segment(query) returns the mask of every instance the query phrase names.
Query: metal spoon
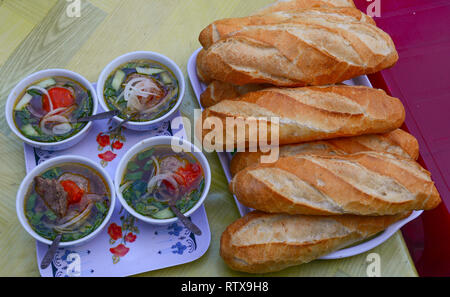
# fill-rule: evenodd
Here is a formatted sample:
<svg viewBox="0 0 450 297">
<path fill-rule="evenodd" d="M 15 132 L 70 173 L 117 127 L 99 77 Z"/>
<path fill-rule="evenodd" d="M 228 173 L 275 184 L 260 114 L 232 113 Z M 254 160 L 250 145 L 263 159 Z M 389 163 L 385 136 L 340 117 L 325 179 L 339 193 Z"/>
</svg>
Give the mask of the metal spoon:
<svg viewBox="0 0 450 297">
<path fill-rule="evenodd" d="M 107 132 L 107 133 L 111 133 L 112 131 L 117 130 L 121 127 L 126 123 L 132 120 L 140 114 L 141 113 L 137 112 L 130 115 L 125 119 L 119 123 L 119 124 L 114 127 L 111 127 Z"/>
<path fill-rule="evenodd" d="M 57 250 L 62 237 L 62 235 L 60 232 L 53 241 L 47 252 L 42 260 L 41 265 L 40 264 L 41 269 L 46 269 L 51 263 Z"/>
<path fill-rule="evenodd" d="M 120 111 L 118 110 L 112 110 L 114 111 L 110 111 L 97 114 L 90 116 L 84 117 L 77 119 L 72 119 L 71 122 L 74 123 L 85 122 L 94 121 L 98 120 L 109 119 L 120 114 Z"/>
<path fill-rule="evenodd" d="M 183 214 L 181 212 L 176 206 L 176 202 L 178 199 L 178 197 L 173 196 L 167 200 L 168 204 L 170 208 L 180 220 L 184 225 L 184 226 L 196 235 L 200 236 L 202 233 L 200 229 L 190 220 Z"/>
</svg>

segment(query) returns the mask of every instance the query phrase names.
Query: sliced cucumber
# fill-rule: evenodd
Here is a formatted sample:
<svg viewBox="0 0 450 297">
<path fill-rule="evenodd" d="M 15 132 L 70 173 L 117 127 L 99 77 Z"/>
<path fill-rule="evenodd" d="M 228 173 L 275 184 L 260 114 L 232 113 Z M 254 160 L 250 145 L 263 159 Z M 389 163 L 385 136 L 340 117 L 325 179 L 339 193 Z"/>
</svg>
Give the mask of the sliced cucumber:
<svg viewBox="0 0 450 297">
<path fill-rule="evenodd" d="M 168 84 L 172 83 L 172 81 L 168 73 L 166 72 L 165 72 L 161 74 L 161 78 L 164 84 Z"/>
<path fill-rule="evenodd" d="M 56 81 L 52 78 L 48 78 L 50 79 L 47 79 L 37 84 L 38 86 L 43 88 L 45 89 L 56 84 Z"/>
<path fill-rule="evenodd" d="M 28 125 L 25 125 L 21 128 L 22 132 L 27 136 L 39 137 L 39 133 L 33 128 L 31 124 L 26 124 Z"/>
<path fill-rule="evenodd" d="M 117 72 L 116 72 L 112 82 L 111 84 L 112 88 L 113 88 L 117 91 L 119 90 L 121 85 L 125 78 L 126 74 L 121 70 L 117 70 Z"/>
<path fill-rule="evenodd" d="M 140 74 L 152 75 L 161 73 L 165 71 L 166 70 L 156 68 L 140 67 L 136 67 L 136 71 Z"/>
<path fill-rule="evenodd" d="M 174 215 L 170 208 L 166 208 L 152 215 L 154 218 L 159 219 L 166 219 L 174 217 Z"/>
<path fill-rule="evenodd" d="M 19 111 L 23 109 L 29 103 L 33 97 L 33 96 L 27 93 L 25 93 L 23 97 L 21 99 L 16 105 L 14 109 L 17 111 Z"/>
</svg>

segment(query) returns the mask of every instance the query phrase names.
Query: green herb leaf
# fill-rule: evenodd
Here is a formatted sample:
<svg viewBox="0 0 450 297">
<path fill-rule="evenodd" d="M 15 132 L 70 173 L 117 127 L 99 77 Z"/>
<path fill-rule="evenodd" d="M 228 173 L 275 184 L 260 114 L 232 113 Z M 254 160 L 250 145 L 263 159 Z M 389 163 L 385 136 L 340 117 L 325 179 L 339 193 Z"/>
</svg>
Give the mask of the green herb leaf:
<svg viewBox="0 0 450 297">
<path fill-rule="evenodd" d="M 56 214 L 52 211 L 51 210 L 47 210 L 45 213 L 45 215 L 49 220 L 53 221 L 57 219 L 57 218 Z"/>
<path fill-rule="evenodd" d="M 99 202 L 95 203 L 95 205 L 98 211 L 103 214 L 107 212 L 107 209 L 102 202 Z"/>
<path fill-rule="evenodd" d="M 35 206 L 36 201 L 37 197 L 38 197 L 36 193 L 32 193 L 34 194 L 31 194 L 27 200 L 26 205 L 26 209 L 27 213 L 28 211 L 32 211 L 32 210 Z"/>
<path fill-rule="evenodd" d="M 149 150 L 139 153 L 137 157 L 139 161 L 141 161 L 145 159 L 150 158 L 153 154 L 155 149 L 153 148 L 149 149 Z"/>
<path fill-rule="evenodd" d="M 143 176 L 143 172 L 141 171 L 137 171 L 139 172 L 129 173 L 125 175 L 125 180 L 128 181 L 135 181 L 141 179 Z"/>
<path fill-rule="evenodd" d="M 136 163 L 134 162 L 129 162 L 127 166 L 127 169 L 130 171 L 135 171 L 141 167 Z"/>
<path fill-rule="evenodd" d="M 42 174 L 41 177 L 47 179 L 55 179 L 59 177 L 62 173 L 61 169 L 59 167 L 55 167 L 51 169 Z"/>
</svg>

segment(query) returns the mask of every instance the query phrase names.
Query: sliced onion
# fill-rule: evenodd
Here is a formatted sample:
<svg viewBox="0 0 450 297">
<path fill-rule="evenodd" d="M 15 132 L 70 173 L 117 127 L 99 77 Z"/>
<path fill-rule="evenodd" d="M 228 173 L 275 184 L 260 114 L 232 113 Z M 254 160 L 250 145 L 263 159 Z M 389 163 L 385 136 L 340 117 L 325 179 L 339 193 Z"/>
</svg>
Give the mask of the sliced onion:
<svg viewBox="0 0 450 297">
<path fill-rule="evenodd" d="M 158 161 L 155 156 L 152 156 L 151 158 L 155 164 L 156 168 L 156 170 L 155 175 L 159 175 L 160 173 L 160 165 Z"/>
<path fill-rule="evenodd" d="M 127 182 L 121 186 L 120 187 L 119 189 L 120 193 L 123 193 L 125 189 L 133 183 L 132 181 L 129 181 Z"/>
<path fill-rule="evenodd" d="M 142 110 L 144 107 L 140 101 L 136 96 L 130 98 L 127 104 L 127 107 L 129 110 L 138 111 Z"/>
<path fill-rule="evenodd" d="M 151 90 L 156 90 L 160 91 L 160 89 L 156 83 L 150 78 L 142 77 L 138 77 L 132 79 L 126 84 L 123 92 L 124 100 L 127 101 L 127 109 L 140 112 L 145 109 L 145 105 L 140 102 L 139 97 L 155 96 L 159 94 L 154 92 Z M 122 94 L 118 97 L 120 98 Z"/>
<path fill-rule="evenodd" d="M 159 89 L 157 85 L 155 84 L 151 78 L 150 78 L 139 77 L 131 79 L 125 86 L 124 91 L 124 98 L 127 102 L 131 97 L 143 96 L 156 95 L 158 94 L 147 90 L 158 89 Z"/>
<path fill-rule="evenodd" d="M 53 111 L 54 108 L 53 105 L 51 98 L 47 90 L 46 89 L 39 86 L 32 86 L 27 89 L 27 90 L 34 89 L 39 91 L 43 94 L 47 96 L 49 100 L 50 110 L 51 111 Z"/>
<path fill-rule="evenodd" d="M 33 104 L 28 104 L 30 105 L 26 105 L 28 106 L 26 107 L 29 112 L 35 117 L 40 119 L 46 115 L 42 113 L 41 113 L 35 109 L 32 105 Z"/>
<path fill-rule="evenodd" d="M 64 113 L 65 113 L 65 111 L 69 108 L 65 107 L 60 107 L 62 108 L 58 108 L 51 111 L 46 114 L 45 117 L 50 117 L 54 115 L 60 115 Z"/>
<path fill-rule="evenodd" d="M 64 123 L 56 125 L 52 128 L 53 135 L 63 135 L 68 133 L 72 130 L 72 126 L 68 123 Z"/>
<path fill-rule="evenodd" d="M 91 212 L 93 205 L 93 203 L 89 203 L 88 205 L 81 213 L 77 214 L 70 218 L 64 223 L 60 225 L 55 225 L 47 224 L 47 227 L 54 229 L 60 232 L 64 232 L 68 230 L 70 231 L 74 229 L 74 227 L 75 227 L 81 223 L 88 217 Z M 72 228 L 67 228 L 70 227 Z"/>
<path fill-rule="evenodd" d="M 41 130 L 45 133 L 49 135 L 54 135 L 53 132 L 53 130 L 50 130 L 46 128 L 46 123 L 49 122 L 53 122 L 68 123 L 69 121 L 67 118 L 60 115 L 54 115 L 48 117 L 46 116 L 41 120 L 40 125 Z"/>
<path fill-rule="evenodd" d="M 147 186 L 147 190 L 150 194 L 155 186 L 155 185 L 159 186 L 163 180 L 167 180 L 169 182 L 176 188 L 178 187 L 178 185 L 174 178 L 172 177 L 172 173 L 167 173 L 169 174 L 159 174 L 152 177 L 149 181 L 149 182 Z"/>
<path fill-rule="evenodd" d="M 122 93 L 117 97 L 116 102 L 117 102 L 124 96 L 124 92 L 126 91 L 122 91 Z"/>
<path fill-rule="evenodd" d="M 84 195 L 87 200 L 91 202 L 98 202 L 102 201 L 103 198 L 100 195 L 92 193 L 89 193 Z"/>
</svg>

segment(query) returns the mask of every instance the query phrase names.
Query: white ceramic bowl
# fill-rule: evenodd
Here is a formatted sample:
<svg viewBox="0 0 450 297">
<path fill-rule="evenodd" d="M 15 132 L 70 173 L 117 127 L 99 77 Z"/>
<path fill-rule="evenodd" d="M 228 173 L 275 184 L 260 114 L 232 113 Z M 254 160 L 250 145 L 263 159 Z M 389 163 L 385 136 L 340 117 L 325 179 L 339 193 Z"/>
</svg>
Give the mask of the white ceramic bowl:
<svg viewBox="0 0 450 297">
<path fill-rule="evenodd" d="M 203 153 L 196 146 L 189 142 L 176 137 L 166 136 L 158 136 L 141 141 L 132 147 L 122 158 L 117 168 L 114 181 L 117 197 L 124 208 L 131 214 L 140 220 L 150 223 L 161 225 L 171 223 L 177 221 L 177 217 L 166 219 L 156 219 L 142 215 L 135 211 L 126 201 L 123 197 L 121 191 L 119 189 L 128 163 L 132 158 L 142 151 L 153 146 L 160 145 L 169 145 L 173 144 L 174 146 L 181 147 L 186 151 L 191 152 L 200 163 L 203 169 L 205 177 L 205 184 L 203 192 L 198 202 L 188 211 L 184 215 L 188 217 L 191 215 L 202 205 L 208 194 L 211 182 L 211 172 L 209 164 Z"/>
<path fill-rule="evenodd" d="M 63 69 L 47 69 L 31 74 L 18 83 L 9 95 L 6 103 L 5 114 L 7 122 L 10 128 L 15 134 L 18 137 L 24 142 L 34 147 L 50 151 L 63 150 L 73 146 L 83 139 L 88 133 L 92 125 L 92 122 L 87 123 L 85 127 L 73 136 L 62 141 L 49 143 L 34 141 L 24 136 L 19 130 L 14 122 L 13 115 L 13 111 L 15 103 L 22 92 L 30 85 L 38 81 L 49 77 L 56 76 L 67 77 L 79 83 L 89 91 L 90 91 L 93 103 L 93 114 L 97 113 L 98 101 L 96 91 L 90 82 L 78 73 Z"/>
<path fill-rule="evenodd" d="M 51 244 L 52 242 L 36 233 L 32 228 L 25 215 L 25 197 L 33 181 L 34 177 L 43 173 L 47 170 L 60 164 L 69 163 L 77 163 L 86 165 L 96 170 L 104 179 L 107 183 L 110 193 L 110 207 L 104 220 L 98 228 L 86 236 L 75 241 L 65 242 L 61 242 L 59 246 L 62 247 L 73 246 L 77 246 L 85 243 L 99 234 L 109 221 L 113 213 L 115 205 L 115 192 L 112 180 L 104 169 L 96 163 L 84 157 L 71 155 L 67 155 L 50 159 L 42 163 L 33 169 L 30 173 L 26 175 L 19 188 L 16 199 L 16 211 L 20 222 L 26 231 L 37 240 L 45 244 Z"/>
<path fill-rule="evenodd" d="M 149 121 L 137 122 L 130 121 L 124 124 L 125 127 L 129 129 L 138 131 L 149 130 L 155 127 L 157 123 L 159 123 L 170 117 L 173 113 L 177 111 L 183 99 L 185 91 L 185 81 L 183 73 L 177 65 L 172 60 L 165 56 L 158 53 L 146 51 L 138 51 L 125 54 L 115 59 L 104 68 L 99 77 L 97 83 L 97 94 L 101 107 L 106 111 L 110 110 L 106 103 L 104 96 L 104 90 L 105 82 L 115 69 L 122 65 L 133 60 L 141 60 L 143 59 L 156 61 L 168 67 L 173 73 L 178 81 L 179 87 L 179 93 L 175 106 L 164 115 L 154 120 Z M 124 120 L 118 117 L 113 118 L 116 124 Z"/>
</svg>

